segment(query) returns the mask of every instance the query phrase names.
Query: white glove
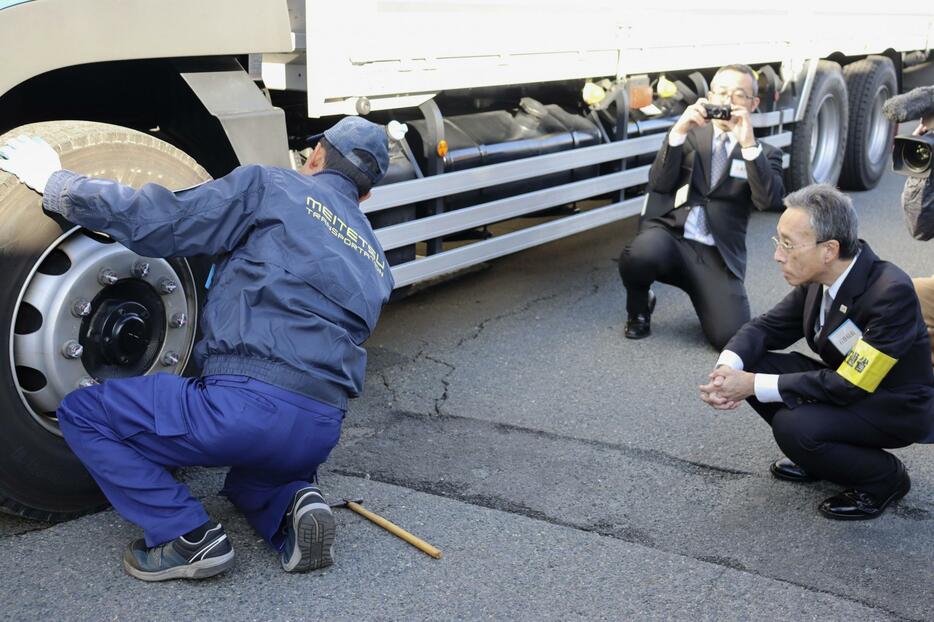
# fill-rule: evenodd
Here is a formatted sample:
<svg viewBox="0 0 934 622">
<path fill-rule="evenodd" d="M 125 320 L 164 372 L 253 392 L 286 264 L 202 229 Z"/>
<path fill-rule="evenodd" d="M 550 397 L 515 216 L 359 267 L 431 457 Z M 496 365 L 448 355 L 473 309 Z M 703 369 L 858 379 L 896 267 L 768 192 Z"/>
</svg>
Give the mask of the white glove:
<svg viewBox="0 0 934 622">
<path fill-rule="evenodd" d="M 42 139 L 36 136 L 29 137 L 22 135 L 11 140 L 7 144 L 0 148 L 0 169 L 8 172 L 18 177 L 20 181 L 41 194 L 45 191 L 45 186 L 52 174 L 62 169 L 60 157 L 52 147 Z"/>
</svg>

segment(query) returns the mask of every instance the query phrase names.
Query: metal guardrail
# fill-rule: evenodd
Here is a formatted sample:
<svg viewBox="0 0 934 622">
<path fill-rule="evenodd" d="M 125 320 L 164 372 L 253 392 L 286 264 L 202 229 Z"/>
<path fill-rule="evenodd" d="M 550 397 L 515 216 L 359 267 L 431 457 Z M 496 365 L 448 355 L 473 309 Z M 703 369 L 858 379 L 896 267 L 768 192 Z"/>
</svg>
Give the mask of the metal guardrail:
<svg viewBox="0 0 934 622">
<path fill-rule="evenodd" d="M 366 214 L 427 200 L 564 171 L 657 152 L 665 134 L 659 133 L 627 140 L 496 164 L 378 187 L 373 190 L 373 197 L 361 206 Z M 479 204 L 378 229 L 374 231 L 384 250 L 388 250 L 513 218 L 643 184 L 647 181 L 649 165 L 635 168 Z M 640 212 L 644 197 L 640 196 L 469 244 L 393 266 L 392 270 L 397 288 L 488 260 L 636 215 Z M 753 115 L 753 126 L 758 127 L 776 127 L 792 121 L 794 112 L 791 108 Z M 792 131 L 785 131 L 762 137 L 761 141 L 779 148 L 791 145 Z M 787 167 L 789 158 L 785 153 L 782 166 Z"/>
</svg>

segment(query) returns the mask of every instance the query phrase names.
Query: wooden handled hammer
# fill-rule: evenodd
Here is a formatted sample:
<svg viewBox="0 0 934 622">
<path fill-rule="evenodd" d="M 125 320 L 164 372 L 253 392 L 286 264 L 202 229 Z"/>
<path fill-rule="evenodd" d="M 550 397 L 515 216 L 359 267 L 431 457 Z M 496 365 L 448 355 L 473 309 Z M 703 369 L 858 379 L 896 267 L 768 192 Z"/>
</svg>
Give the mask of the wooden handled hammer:
<svg viewBox="0 0 934 622">
<path fill-rule="evenodd" d="M 343 501 L 331 504 L 332 508 L 342 507 L 346 507 L 364 517 L 402 539 L 435 559 L 440 559 L 443 553 L 438 549 L 389 521 L 361 506 L 362 499 L 353 500 L 345 499 Z"/>
</svg>

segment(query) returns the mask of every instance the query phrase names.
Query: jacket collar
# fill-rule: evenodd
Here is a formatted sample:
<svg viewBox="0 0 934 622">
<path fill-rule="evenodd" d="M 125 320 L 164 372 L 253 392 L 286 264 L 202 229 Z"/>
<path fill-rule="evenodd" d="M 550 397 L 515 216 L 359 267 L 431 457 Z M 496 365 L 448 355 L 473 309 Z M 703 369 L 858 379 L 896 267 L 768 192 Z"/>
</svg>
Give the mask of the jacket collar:
<svg viewBox="0 0 934 622">
<path fill-rule="evenodd" d="M 860 239 L 859 253 L 849 273 L 841 285 L 835 297 L 825 325 L 816 341 L 825 342 L 830 334 L 845 320 L 847 312 L 854 302 L 866 289 L 870 272 L 874 263 L 879 259 L 866 242 Z M 823 293 L 823 285 L 818 283 L 810 285 L 807 300 L 811 305 L 810 311 L 807 315 L 812 327 L 816 321 L 816 315 L 819 311 Z"/>
<path fill-rule="evenodd" d="M 312 177 L 325 183 L 341 193 L 356 201 L 360 201 L 356 184 L 349 177 L 340 172 L 328 169 L 325 169 L 314 174 Z"/>
</svg>

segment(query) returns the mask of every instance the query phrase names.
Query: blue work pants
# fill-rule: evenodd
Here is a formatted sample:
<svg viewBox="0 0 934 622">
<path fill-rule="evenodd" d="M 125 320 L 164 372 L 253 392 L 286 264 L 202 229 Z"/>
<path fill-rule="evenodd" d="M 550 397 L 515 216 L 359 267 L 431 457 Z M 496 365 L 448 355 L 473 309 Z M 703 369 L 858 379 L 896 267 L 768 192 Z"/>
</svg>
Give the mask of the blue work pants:
<svg viewBox="0 0 934 622">
<path fill-rule="evenodd" d="M 223 492 L 270 545 L 279 550 L 283 544 L 281 521 L 296 491 L 308 485 L 339 439 L 344 411 L 311 398 L 244 376 L 215 375 L 202 378 L 183 378 L 165 373 L 147 376 L 108 380 L 97 386 L 76 390 L 65 397 L 57 413 L 64 438 L 86 467 L 116 510 L 125 518 L 143 528 L 147 546 L 156 546 L 189 532 L 210 519 L 202 506 L 170 472 L 172 468 L 190 466 L 230 466 Z"/>
</svg>

